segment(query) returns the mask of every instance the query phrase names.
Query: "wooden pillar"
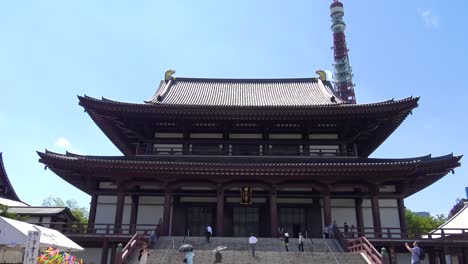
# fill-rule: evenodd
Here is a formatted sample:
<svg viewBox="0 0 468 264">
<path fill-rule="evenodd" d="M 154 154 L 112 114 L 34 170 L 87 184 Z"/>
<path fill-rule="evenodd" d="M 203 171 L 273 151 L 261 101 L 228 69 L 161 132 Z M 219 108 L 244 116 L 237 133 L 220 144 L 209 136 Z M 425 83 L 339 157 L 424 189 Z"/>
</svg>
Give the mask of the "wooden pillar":
<svg viewBox="0 0 468 264">
<path fill-rule="evenodd" d="M 272 189 L 270 193 L 270 218 L 271 224 L 270 222 L 271 228 L 271 236 L 275 238 L 276 237 L 278 236 L 278 217 L 277 198 L 277 191 L 276 189 Z"/>
<path fill-rule="evenodd" d="M 436 262 L 437 254 L 437 253 L 435 249 L 433 248 L 431 248 L 428 252 L 429 259 L 429 263 L 438 263 Z"/>
<path fill-rule="evenodd" d="M 437 252 L 437 258 L 439 259 L 439 263 L 442 264 L 446 264 L 445 254 L 443 249 L 439 249 Z M 435 263 L 437 263 L 436 261 Z"/>
<path fill-rule="evenodd" d="M 324 220 L 324 226 L 328 226 L 332 223 L 331 210 L 331 200 L 330 195 L 329 193 L 325 193 L 323 197 L 323 202 Z"/>
<path fill-rule="evenodd" d="M 450 251 L 448 247 L 446 246 L 444 246 L 442 253 L 442 259 L 445 261 L 441 264 L 451 264 L 450 253 Z"/>
<path fill-rule="evenodd" d="M 97 205 L 98 195 L 95 193 L 94 193 L 91 198 L 90 208 L 88 222 L 88 233 L 94 233 L 94 226 L 95 222 Z"/>
<path fill-rule="evenodd" d="M 397 264 L 397 260 L 395 251 L 395 247 L 392 243 L 389 247 L 389 255 L 390 263 L 393 264 Z"/>
<path fill-rule="evenodd" d="M 217 201 L 216 220 L 216 227 L 215 232 L 218 237 L 220 237 L 224 236 L 224 191 L 220 186 L 217 190 Z"/>
<path fill-rule="evenodd" d="M 118 194 L 117 199 L 116 212 L 114 224 L 115 224 L 114 232 L 115 234 L 119 234 L 121 233 L 124 207 L 125 195 L 125 194 L 123 191 L 119 191 Z"/>
<path fill-rule="evenodd" d="M 116 247 L 115 243 L 111 243 L 110 247 L 111 251 L 111 256 L 110 263 L 115 263 L 116 254 L 117 246 Z"/>
<path fill-rule="evenodd" d="M 162 235 L 167 236 L 169 235 L 170 223 L 170 217 L 172 202 L 172 192 L 170 191 L 166 191 L 165 194 L 164 199 L 163 218 L 163 222 Z"/>
<path fill-rule="evenodd" d="M 468 263 L 468 247 L 467 247 L 463 249 L 463 262 L 460 263 Z"/>
<path fill-rule="evenodd" d="M 357 227 L 358 237 L 365 236 L 364 223 L 363 211 L 362 207 L 363 199 L 361 198 L 356 198 L 355 201 L 356 215 L 356 219 Z"/>
<path fill-rule="evenodd" d="M 398 198 L 397 202 L 399 215 L 399 219 L 401 234 L 401 238 L 405 238 L 408 236 L 408 232 L 406 218 L 406 211 L 403 198 Z"/>
<path fill-rule="evenodd" d="M 107 238 L 105 238 L 103 244 L 102 248 L 101 261 L 102 264 L 107 264 L 108 262 L 108 255 L 109 243 Z"/>
<path fill-rule="evenodd" d="M 130 233 L 132 234 L 136 233 L 136 228 L 138 211 L 139 203 L 139 196 L 137 195 L 132 195 L 132 201 L 130 217 Z"/>
<path fill-rule="evenodd" d="M 379 200 L 377 195 L 376 194 L 372 194 L 371 199 L 372 214 L 374 230 L 375 236 L 373 237 L 380 238 L 381 236 L 381 231 L 382 233 L 381 226 L 380 211 L 379 204 Z"/>
</svg>

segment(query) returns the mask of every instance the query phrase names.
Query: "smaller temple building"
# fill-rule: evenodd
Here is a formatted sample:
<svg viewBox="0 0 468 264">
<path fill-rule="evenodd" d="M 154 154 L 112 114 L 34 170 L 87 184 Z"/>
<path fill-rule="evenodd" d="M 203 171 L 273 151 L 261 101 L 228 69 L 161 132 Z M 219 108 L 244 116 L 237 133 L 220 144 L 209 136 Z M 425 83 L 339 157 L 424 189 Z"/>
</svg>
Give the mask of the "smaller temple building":
<svg viewBox="0 0 468 264">
<path fill-rule="evenodd" d="M 31 223 L 38 223 L 43 225 L 46 227 L 53 227 L 60 228 L 65 223 L 72 223 L 76 221 L 76 219 L 73 215 L 68 207 L 55 207 L 33 206 L 28 205 L 20 200 L 13 187 L 6 172 L 3 159 L 3 153 L 0 152 L 0 205 L 6 206 L 8 212 L 13 213 L 20 217 L 25 221 Z M 57 222 L 61 223 L 58 227 L 56 224 Z"/>
</svg>

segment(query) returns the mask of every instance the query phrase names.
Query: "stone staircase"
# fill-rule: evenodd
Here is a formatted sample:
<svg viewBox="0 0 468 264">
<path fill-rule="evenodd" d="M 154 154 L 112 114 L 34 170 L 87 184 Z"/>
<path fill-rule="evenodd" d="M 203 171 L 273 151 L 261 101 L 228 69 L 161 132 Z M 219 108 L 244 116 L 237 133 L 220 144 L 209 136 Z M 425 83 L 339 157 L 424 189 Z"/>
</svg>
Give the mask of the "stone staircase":
<svg viewBox="0 0 468 264">
<path fill-rule="evenodd" d="M 324 264 L 331 263 L 336 263 L 327 249 L 325 243 L 331 248 L 339 263 L 346 264 L 365 264 L 366 262 L 360 254 L 354 253 L 344 253 L 336 240 L 330 239 L 306 239 L 304 245 L 304 252 L 300 252 L 298 249 L 297 239 L 291 239 L 289 246 L 289 251 L 286 251 L 283 243 L 280 239 L 266 238 L 258 238 L 258 242 L 256 248 L 256 256 L 252 257 L 247 242 L 249 238 L 226 238 L 212 237 L 210 243 L 206 243 L 204 237 L 190 237 L 185 239 L 185 243 L 183 237 L 162 237 L 158 242 L 155 248 L 150 250 L 150 255 L 146 264 L 181 264 L 184 257 L 183 253 L 178 252 L 178 247 L 184 243 L 191 244 L 194 248 L 194 264 L 208 264 L 215 263 L 215 252 L 211 251 L 218 246 L 227 246 L 226 250 L 221 251 L 222 261 L 216 263 L 231 264 L 294 264 L 320 263 Z M 138 263 L 137 257 L 139 252 L 135 252 L 128 262 L 129 264 Z M 164 255 L 166 255 L 165 261 L 161 262 Z M 171 245 L 174 240 L 174 246 Z"/>
</svg>

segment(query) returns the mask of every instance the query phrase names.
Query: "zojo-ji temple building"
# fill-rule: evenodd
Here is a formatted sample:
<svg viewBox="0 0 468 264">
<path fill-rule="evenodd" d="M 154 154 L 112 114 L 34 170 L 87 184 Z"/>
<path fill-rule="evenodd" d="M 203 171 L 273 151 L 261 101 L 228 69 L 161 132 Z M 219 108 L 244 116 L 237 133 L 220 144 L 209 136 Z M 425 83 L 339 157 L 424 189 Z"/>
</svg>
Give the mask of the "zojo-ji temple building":
<svg viewBox="0 0 468 264">
<path fill-rule="evenodd" d="M 281 232 L 290 232 L 295 238 L 300 231 L 310 237 L 322 237 L 323 228 L 335 221 L 338 226 L 354 226 L 356 235 L 363 235 L 380 243 L 381 239 L 402 238 L 407 232 L 404 199 L 434 183 L 459 166 L 460 156 L 449 155 L 437 157 L 427 156 L 406 158 L 382 159 L 369 157 L 403 122 L 418 105 L 417 97 L 366 104 L 348 103 L 335 94 L 330 82 L 322 78 L 282 79 L 205 79 L 172 77 L 169 73 L 152 97 L 143 103 L 132 103 L 79 96 L 79 103 L 113 144 L 122 152 L 122 156 L 87 156 L 70 153 L 38 152 L 41 162 L 63 179 L 91 196 L 89 226 L 95 229 L 95 236 L 81 239 L 90 250 L 105 259 L 122 239 L 113 241 L 103 233 L 120 234 L 124 237 L 143 229 L 152 230 L 160 223 L 160 235 L 187 236 L 202 236 L 207 225 L 213 226 L 214 236 L 248 236 L 251 232 L 260 237 L 276 237 Z"/>
</svg>

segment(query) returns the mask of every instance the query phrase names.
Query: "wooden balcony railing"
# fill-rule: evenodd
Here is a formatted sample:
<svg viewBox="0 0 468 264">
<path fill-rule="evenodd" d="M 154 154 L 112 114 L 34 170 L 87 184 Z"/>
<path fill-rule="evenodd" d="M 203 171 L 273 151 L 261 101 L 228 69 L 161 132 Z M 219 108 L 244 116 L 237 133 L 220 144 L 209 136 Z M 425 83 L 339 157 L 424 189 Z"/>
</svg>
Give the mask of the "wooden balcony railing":
<svg viewBox="0 0 468 264">
<path fill-rule="evenodd" d="M 346 248 L 348 252 L 361 252 L 365 254 L 372 263 L 378 264 L 382 263 L 381 260 L 381 255 L 375 248 L 366 238 L 367 237 L 359 237 L 359 238 L 347 240 L 346 243 Z"/>
<path fill-rule="evenodd" d="M 376 232 L 373 228 L 362 228 L 363 232 L 355 230 L 344 233 L 344 227 L 341 226 L 336 228 L 342 237 L 347 240 L 351 240 L 360 237 L 364 236 L 369 239 L 377 239 L 381 240 L 390 239 L 409 239 L 426 240 L 447 239 L 468 240 L 468 228 L 453 228 L 431 229 L 415 229 L 406 231 L 393 227 L 385 227 L 381 228 L 380 232 Z M 103 223 L 88 224 L 84 224 L 60 222 L 41 222 L 39 223 L 31 223 L 34 224 L 55 229 L 67 235 L 90 235 L 123 236 L 121 235 L 132 236 L 135 234 L 149 235 L 158 225 L 139 224 L 135 225 L 127 224 L 123 224 L 119 225 Z M 316 234 L 309 232 L 306 234 L 310 237 L 319 237 L 323 234 Z"/>
<path fill-rule="evenodd" d="M 228 144 L 229 146 L 223 147 L 227 144 L 218 143 L 220 144 L 193 145 L 185 150 L 182 146 L 178 147 L 168 147 L 160 146 L 156 147 L 149 153 L 144 153 L 148 155 L 217 155 L 221 156 L 225 155 L 234 156 L 299 156 L 322 157 L 351 157 L 356 156 L 356 152 L 342 151 L 338 149 L 323 148 L 310 148 L 310 144 L 270 144 L 272 143 L 264 144 L 259 143 L 253 144 L 248 144 L 244 143 L 240 144 Z"/>
<path fill-rule="evenodd" d="M 362 232 L 356 229 L 350 230 L 346 233 L 344 231 L 344 227 L 340 226 L 338 228 L 345 238 L 350 239 L 364 236 L 368 238 L 389 239 L 441 239 L 445 238 L 456 239 L 468 239 L 468 227 L 464 228 L 452 228 L 430 229 L 415 229 L 403 230 L 399 228 L 395 227 L 383 227 L 378 231 L 371 227 L 362 228 Z"/>
<path fill-rule="evenodd" d="M 114 235 L 119 236 L 125 235 L 132 236 L 135 234 L 139 234 L 148 235 L 158 226 L 156 225 L 140 224 L 136 225 L 128 224 L 120 224 L 120 225 L 101 223 L 89 224 L 85 224 L 65 222 L 42 222 L 36 223 L 32 222 L 31 224 L 39 225 L 57 230 L 67 235 L 101 235 L 110 236 Z"/>
</svg>

